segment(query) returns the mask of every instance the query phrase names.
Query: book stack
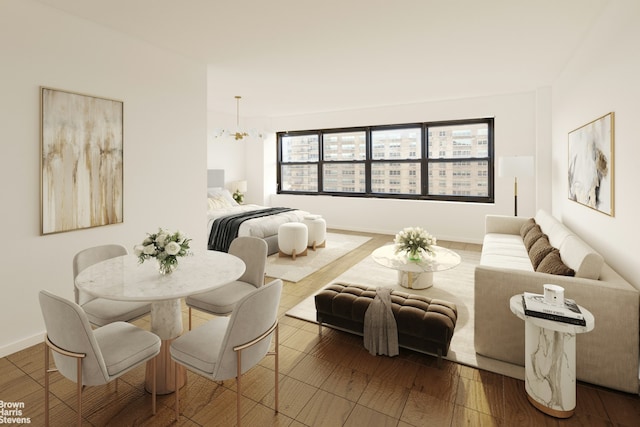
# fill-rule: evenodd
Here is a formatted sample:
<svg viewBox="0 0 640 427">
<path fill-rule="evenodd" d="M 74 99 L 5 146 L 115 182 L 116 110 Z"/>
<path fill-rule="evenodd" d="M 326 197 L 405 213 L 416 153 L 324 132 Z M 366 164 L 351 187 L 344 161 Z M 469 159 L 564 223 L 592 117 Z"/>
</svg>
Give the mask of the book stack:
<svg viewBox="0 0 640 427">
<path fill-rule="evenodd" d="M 522 296 L 523 306 L 525 315 L 582 326 L 586 326 L 586 322 L 584 316 L 575 301 L 567 298 L 564 299 L 564 306 L 554 305 L 548 303 L 544 301 L 544 295 L 525 292 Z"/>
</svg>

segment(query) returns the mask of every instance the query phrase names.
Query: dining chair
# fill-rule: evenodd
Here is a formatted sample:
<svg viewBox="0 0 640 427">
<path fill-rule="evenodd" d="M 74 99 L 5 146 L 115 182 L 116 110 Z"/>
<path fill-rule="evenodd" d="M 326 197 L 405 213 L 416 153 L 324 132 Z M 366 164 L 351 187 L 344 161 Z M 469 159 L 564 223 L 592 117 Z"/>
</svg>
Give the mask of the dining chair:
<svg viewBox="0 0 640 427">
<path fill-rule="evenodd" d="M 74 283 L 74 288 L 75 302 L 81 306 L 86 313 L 89 320 L 94 326 L 103 326 L 109 323 L 117 321 L 132 321 L 149 313 L 151 309 L 151 304 L 147 302 L 117 301 L 94 297 L 80 290 Z M 128 254 L 127 250 L 124 246 L 115 244 L 108 244 L 85 249 L 77 253 L 73 259 L 73 273 L 74 281 L 78 274 L 88 267 L 101 261 Z"/>
<path fill-rule="evenodd" d="M 237 425 L 240 426 L 241 420 L 242 375 L 252 368 L 267 355 L 273 355 L 275 359 L 275 412 L 278 413 L 278 377 L 279 373 L 278 356 L 279 339 L 278 332 L 278 310 L 283 284 L 282 279 L 275 280 L 253 291 L 238 301 L 230 316 L 214 318 L 203 325 L 185 333 L 170 344 L 170 355 L 175 362 L 200 375 L 215 381 L 222 381 L 236 377 L 237 411 Z M 179 420 L 179 387 L 176 379 L 175 392 L 175 418 Z M 270 350 L 272 338 L 274 342 L 273 350 Z"/>
<path fill-rule="evenodd" d="M 49 425 L 49 374 L 56 371 L 77 384 L 77 420 L 79 427 L 82 423 L 82 392 L 85 386 L 103 385 L 114 380 L 142 363 L 150 360 L 153 373 L 152 388 L 152 413 L 156 414 L 156 386 L 155 382 L 156 360 L 155 356 L 160 353 L 161 341 L 157 335 L 125 322 L 114 322 L 93 330 L 86 314 L 78 304 L 41 289 L 39 294 L 39 301 L 46 328 L 45 349 L 45 425 Z M 50 369 L 50 349 L 53 353 L 55 369 Z"/>
<path fill-rule="evenodd" d="M 244 274 L 235 281 L 209 291 L 189 296 L 184 300 L 188 307 L 189 329 L 192 330 L 192 312 L 193 308 L 212 314 L 226 316 L 230 314 L 234 306 L 239 300 L 264 284 L 265 272 L 268 248 L 266 241 L 260 238 L 247 236 L 240 236 L 232 241 L 229 248 L 229 253 L 242 259 L 246 266 Z"/>
</svg>

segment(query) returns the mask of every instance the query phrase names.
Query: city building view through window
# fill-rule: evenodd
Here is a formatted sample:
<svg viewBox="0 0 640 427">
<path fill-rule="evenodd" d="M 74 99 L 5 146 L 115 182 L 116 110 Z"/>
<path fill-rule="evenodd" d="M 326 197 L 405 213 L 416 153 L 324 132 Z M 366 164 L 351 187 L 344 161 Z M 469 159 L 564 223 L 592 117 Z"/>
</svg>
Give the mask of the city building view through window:
<svg viewBox="0 0 640 427">
<path fill-rule="evenodd" d="M 297 194 L 325 194 L 360 197 L 379 197 L 493 202 L 493 118 L 458 121 L 306 131 L 282 132 L 277 133 L 279 192 Z"/>
</svg>

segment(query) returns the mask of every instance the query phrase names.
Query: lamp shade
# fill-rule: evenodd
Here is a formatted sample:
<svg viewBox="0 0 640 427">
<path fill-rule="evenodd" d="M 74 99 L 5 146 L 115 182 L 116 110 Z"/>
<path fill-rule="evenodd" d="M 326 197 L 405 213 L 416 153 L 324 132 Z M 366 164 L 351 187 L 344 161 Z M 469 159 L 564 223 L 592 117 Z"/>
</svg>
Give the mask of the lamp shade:
<svg viewBox="0 0 640 427">
<path fill-rule="evenodd" d="M 534 170 L 534 160 L 533 156 L 505 156 L 499 158 L 498 167 L 498 173 L 499 177 L 524 177 L 533 176 Z"/>
<path fill-rule="evenodd" d="M 232 188 L 234 191 L 236 190 L 242 193 L 246 193 L 247 189 L 247 181 L 245 180 L 239 180 L 241 181 L 236 181 L 232 183 Z"/>
</svg>

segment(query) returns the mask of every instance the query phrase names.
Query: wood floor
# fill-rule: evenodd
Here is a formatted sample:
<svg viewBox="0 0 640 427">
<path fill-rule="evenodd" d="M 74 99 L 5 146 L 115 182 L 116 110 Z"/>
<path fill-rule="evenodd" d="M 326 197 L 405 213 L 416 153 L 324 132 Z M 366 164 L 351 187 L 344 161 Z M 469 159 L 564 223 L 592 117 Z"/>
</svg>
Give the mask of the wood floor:
<svg viewBox="0 0 640 427">
<path fill-rule="evenodd" d="M 330 265 L 297 283 L 285 282 L 280 309 L 280 413 L 273 412 L 274 398 L 273 358 L 268 357 L 245 376 L 242 423 L 247 426 L 482 426 L 640 426 L 640 400 L 637 396 L 579 383 L 577 389 L 577 408 L 574 416 L 566 420 L 558 420 L 543 414 L 531 406 L 526 398 L 522 381 L 445 361 L 439 370 L 433 357 L 406 351 L 394 358 L 372 356 L 363 348 L 360 337 L 327 329 L 320 339 L 316 325 L 284 316 L 287 310 L 365 257 L 375 248 L 391 240 L 392 236 L 372 235 L 372 240 Z M 213 382 L 188 372 L 187 385 L 181 391 L 182 418 L 175 424 L 173 416 L 174 395 L 158 396 L 158 413 L 152 417 L 150 395 L 144 391 L 144 367 L 123 375 L 116 390 L 115 382 L 104 386 L 86 388 L 83 394 L 83 418 L 86 426 L 170 425 L 189 426 L 231 426 L 235 424 L 235 381 Z M 44 425 L 44 398 L 43 345 L 37 345 L 0 360 L 0 401 L 23 403 L 22 416 L 30 419 L 31 425 Z M 56 373 L 51 376 L 51 426 L 69 426 L 75 423 L 75 384 Z M 444 246 L 472 250 L 478 246 L 439 242 Z M 198 313 L 194 320 L 196 325 L 206 322 L 208 316 Z M 135 322 L 141 327 L 149 328 L 148 317 Z"/>
</svg>

